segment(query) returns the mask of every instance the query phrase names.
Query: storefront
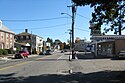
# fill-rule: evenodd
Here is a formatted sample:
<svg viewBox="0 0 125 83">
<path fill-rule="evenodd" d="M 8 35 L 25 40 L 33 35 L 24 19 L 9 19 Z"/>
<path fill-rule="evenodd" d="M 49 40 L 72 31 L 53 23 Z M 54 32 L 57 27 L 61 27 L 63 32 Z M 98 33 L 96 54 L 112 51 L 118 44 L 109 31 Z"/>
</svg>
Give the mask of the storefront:
<svg viewBox="0 0 125 83">
<path fill-rule="evenodd" d="M 119 51 L 124 50 L 125 52 L 125 39 L 114 39 L 116 40 L 105 41 L 95 42 L 91 45 L 93 45 L 93 50 L 94 48 L 93 53 L 95 56 L 96 57 L 111 57 L 118 56 Z"/>
</svg>

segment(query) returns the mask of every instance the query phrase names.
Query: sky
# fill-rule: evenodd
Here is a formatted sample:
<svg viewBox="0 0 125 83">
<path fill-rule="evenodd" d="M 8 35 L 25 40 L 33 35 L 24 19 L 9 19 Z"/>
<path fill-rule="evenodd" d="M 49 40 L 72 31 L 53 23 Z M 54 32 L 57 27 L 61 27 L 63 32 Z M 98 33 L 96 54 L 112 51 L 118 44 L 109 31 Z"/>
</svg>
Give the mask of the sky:
<svg viewBox="0 0 125 83">
<path fill-rule="evenodd" d="M 71 6 L 71 0 L 0 0 L 0 20 L 2 20 L 3 24 L 7 26 L 10 29 L 16 33 L 14 34 L 20 34 L 18 33 L 24 32 L 25 29 L 28 29 L 28 32 L 42 37 L 46 40 L 48 37 L 54 40 L 57 39 L 61 40 L 63 42 L 67 42 L 70 36 L 69 35 L 69 31 L 67 30 L 71 29 L 71 25 L 72 21 L 70 16 L 66 15 L 68 14 L 71 15 L 72 15 L 71 10 L 71 8 L 66 6 Z M 91 18 L 91 14 L 93 10 L 93 9 L 88 6 L 84 6 L 86 7 L 77 7 L 77 10 L 75 20 L 75 30 L 74 28 L 75 34 L 75 38 L 78 37 L 81 39 L 87 39 L 89 42 L 90 38 L 89 21 Z M 61 13 L 68 13 L 66 14 L 61 15 Z M 15 20 L 17 21 L 12 21 Z"/>
</svg>

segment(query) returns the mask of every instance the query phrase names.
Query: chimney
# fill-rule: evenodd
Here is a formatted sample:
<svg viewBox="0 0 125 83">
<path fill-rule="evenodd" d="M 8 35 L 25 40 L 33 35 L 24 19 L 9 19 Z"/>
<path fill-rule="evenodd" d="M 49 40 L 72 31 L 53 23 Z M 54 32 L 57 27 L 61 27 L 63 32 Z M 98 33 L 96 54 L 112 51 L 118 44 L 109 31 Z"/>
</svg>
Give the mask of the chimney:
<svg viewBox="0 0 125 83">
<path fill-rule="evenodd" d="M 28 29 L 25 29 L 25 32 L 28 33 Z"/>
</svg>

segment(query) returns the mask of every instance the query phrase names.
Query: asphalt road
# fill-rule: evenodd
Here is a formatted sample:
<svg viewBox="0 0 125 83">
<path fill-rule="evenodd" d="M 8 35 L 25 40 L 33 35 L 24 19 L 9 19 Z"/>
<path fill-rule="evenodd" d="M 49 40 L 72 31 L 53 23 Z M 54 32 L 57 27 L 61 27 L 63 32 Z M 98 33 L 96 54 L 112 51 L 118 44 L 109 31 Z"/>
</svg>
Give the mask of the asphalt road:
<svg viewBox="0 0 125 83">
<path fill-rule="evenodd" d="M 91 58 L 81 59 L 69 61 L 69 57 L 67 54 L 59 53 L 54 53 L 56 54 L 45 56 L 39 56 L 33 57 L 26 59 L 14 59 L 7 62 L 3 63 L 0 64 L 0 83 L 125 83 L 125 71 L 124 73 L 125 67 L 125 60 L 121 60 L 103 59 L 93 59 Z M 85 55 L 80 55 L 83 56 Z"/>
</svg>

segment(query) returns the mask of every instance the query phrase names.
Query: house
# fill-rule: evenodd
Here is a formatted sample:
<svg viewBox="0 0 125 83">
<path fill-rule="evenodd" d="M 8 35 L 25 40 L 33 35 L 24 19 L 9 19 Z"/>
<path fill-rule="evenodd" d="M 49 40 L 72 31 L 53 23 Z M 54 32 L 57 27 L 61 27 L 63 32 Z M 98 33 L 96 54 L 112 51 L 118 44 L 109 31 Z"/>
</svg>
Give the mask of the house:
<svg viewBox="0 0 125 83">
<path fill-rule="evenodd" d="M 35 52 L 39 53 L 42 49 L 43 45 L 43 38 L 39 36 L 35 35 L 31 33 L 28 33 L 28 29 L 25 29 L 25 32 L 20 33 L 16 35 L 15 36 L 16 45 L 18 45 L 19 46 L 20 43 L 21 50 L 27 50 L 31 53 L 37 53 Z M 17 44 L 17 42 L 18 42 L 18 43 Z M 17 46 L 16 46 L 16 47 L 17 47 Z"/>
<path fill-rule="evenodd" d="M 0 21 L 0 49 L 9 49 L 13 50 L 14 48 L 14 37 L 15 33 L 12 31 L 1 22 L 3 21 Z"/>
</svg>

